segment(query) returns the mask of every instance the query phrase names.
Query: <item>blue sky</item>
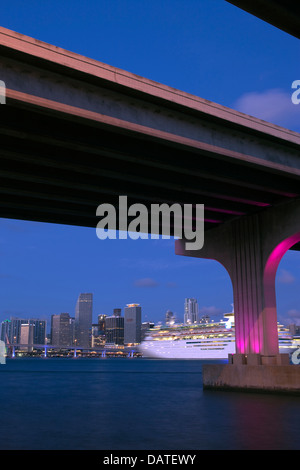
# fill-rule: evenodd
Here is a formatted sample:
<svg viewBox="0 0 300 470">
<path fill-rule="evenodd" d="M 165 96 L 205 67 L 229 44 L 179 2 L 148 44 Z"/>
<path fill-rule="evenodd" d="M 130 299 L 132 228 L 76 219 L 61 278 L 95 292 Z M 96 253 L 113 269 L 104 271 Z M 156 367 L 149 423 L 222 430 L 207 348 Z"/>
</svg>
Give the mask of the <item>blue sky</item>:
<svg viewBox="0 0 300 470">
<path fill-rule="evenodd" d="M 10 0 L 1 11 L 0 25 L 7 28 L 187 92 L 300 132 L 300 106 L 291 103 L 291 83 L 300 78 L 300 44 L 298 40 L 229 4 L 223 0 L 93 0 L 79 1 L 35 0 L 23 1 Z M 222 313 L 230 310 L 233 299 L 231 282 L 224 268 L 214 261 L 175 257 L 173 240 L 99 240 L 94 229 L 0 219 L 0 297 L 0 321 L 10 316 L 50 318 L 51 314 L 63 312 L 74 314 L 76 300 L 80 292 L 94 292 L 94 320 L 99 313 L 111 314 L 113 309 L 134 302 L 141 303 L 143 310 L 143 320 L 160 321 L 168 308 L 182 320 L 185 297 L 197 297 L 201 313 L 211 313 L 213 318 L 219 319 Z M 277 289 L 278 318 L 282 321 L 300 323 L 300 253 L 288 252 L 280 264 L 276 281 Z"/>
</svg>

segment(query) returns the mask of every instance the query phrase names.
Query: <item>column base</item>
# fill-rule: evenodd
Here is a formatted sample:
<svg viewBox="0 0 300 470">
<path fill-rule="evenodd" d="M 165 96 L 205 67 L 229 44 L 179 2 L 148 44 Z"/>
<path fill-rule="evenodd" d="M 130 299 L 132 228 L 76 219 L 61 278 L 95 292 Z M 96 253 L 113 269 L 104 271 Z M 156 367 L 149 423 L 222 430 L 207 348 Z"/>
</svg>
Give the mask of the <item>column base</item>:
<svg viewBox="0 0 300 470">
<path fill-rule="evenodd" d="M 290 361 L 289 354 L 280 354 L 269 356 L 258 354 L 250 353 L 252 354 L 228 354 L 228 364 L 241 365 L 289 365 Z"/>
<path fill-rule="evenodd" d="M 279 393 L 300 395 L 300 366 L 289 364 L 289 355 L 281 354 L 274 356 L 263 356 L 256 354 L 242 355 L 244 354 L 238 354 L 234 355 L 230 355 L 228 364 L 205 364 L 202 366 L 203 380 L 203 386 L 204 390 L 217 390 L 236 391 L 266 393 Z"/>
</svg>

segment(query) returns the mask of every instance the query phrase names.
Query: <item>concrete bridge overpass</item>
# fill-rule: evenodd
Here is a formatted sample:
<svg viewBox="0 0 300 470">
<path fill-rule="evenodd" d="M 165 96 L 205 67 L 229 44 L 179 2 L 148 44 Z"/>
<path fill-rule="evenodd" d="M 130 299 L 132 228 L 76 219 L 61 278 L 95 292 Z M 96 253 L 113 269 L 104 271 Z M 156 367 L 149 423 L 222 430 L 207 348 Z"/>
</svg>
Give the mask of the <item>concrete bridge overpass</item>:
<svg viewBox="0 0 300 470">
<path fill-rule="evenodd" d="M 155 202 L 205 203 L 206 229 L 299 197 L 300 168 L 298 155 L 300 138 L 298 134 L 191 95 L 13 32 L 0 27 L 0 77 L 6 84 L 7 105 L 1 107 L 1 135 L 0 204 L 1 216 L 15 218 L 95 227 L 97 221 L 94 209 L 103 202 L 117 203 L 119 194 L 128 195 L 129 203 L 140 202 L 148 205 Z"/>
<path fill-rule="evenodd" d="M 105 201 L 117 205 L 119 195 L 128 195 L 128 203 L 142 203 L 149 207 L 153 203 L 205 204 L 205 247 L 198 252 L 187 252 L 181 242 L 177 241 L 176 254 L 212 258 L 222 263 L 229 272 L 233 284 L 236 319 L 237 349 L 236 361 L 270 364 L 281 363 L 278 351 L 276 312 L 275 277 L 278 264 L 286 250 L 300 245 L 300 135 L 294 132 L 96 61 L 0 27 L 0 79 L 6 83 L 6 105 L 1 107 L 0 217 L 97 227 L 96 207 Z"/>
<path fill-rule="evenodd" d="M 299 2 L 292 0 L 225 0 L 230 3 L 246 11 L 276 27 L 287 33 L 300 39 L 300 7 Z"/>
</svg>

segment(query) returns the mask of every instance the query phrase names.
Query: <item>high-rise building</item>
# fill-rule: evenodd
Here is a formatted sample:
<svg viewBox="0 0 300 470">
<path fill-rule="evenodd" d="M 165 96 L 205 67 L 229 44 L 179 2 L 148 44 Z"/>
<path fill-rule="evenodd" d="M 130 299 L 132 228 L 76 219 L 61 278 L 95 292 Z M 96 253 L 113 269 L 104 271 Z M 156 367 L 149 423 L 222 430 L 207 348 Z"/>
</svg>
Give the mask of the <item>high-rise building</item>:
<svg viewBox="0 0 300 470">
<path fill-rule="evenodd" d="M 14 317 L 11 317 L 11 319 L 1 323 L 1 338 L 5 343 L 16 344 L 21 344 L 21 328 L 23 324 L 30 324 L 32 332 L 32 344 L 45 344 L 46 340 L 46 321 L 38 319 L 22 319 Z M 26 331 L 26 328 L 22 330 Z"/>
<path fill-rule="evenodd" d="M 92 320 L 93 297 L 93 293 L 81 293 L 78 298 L 75 311 L 75 340 L 76 346 L 87 348 L 91 346 Z"/>
<path fill-rule="evenodd" d="M 99 314 L 101 315 L 98 315 L 98 326 L 99 332 L 98 330 L 99 335 L 105 335 L 105 320 L 107 316 L 108 315 L 103 314 Z"/>
<path fill-rule="evenodd" d="M 45 320 L 35 319 L 30 319 L 29 321 L 33 326 L 33 343 L 42 345 L 46 343 L 46 327 L 47 323 Z"/>
<path fill-rule="evenodd" d="M 167 326 L 174 324 L 175 320 L 175 317 L 172 311 L 168 310 L 167 311 L 165 317 L 165 321 L 166 325 L 169 325 Z"/>
<path fill-rule="evenodd" d="M 10 343 L 11 335 L 11 320 L 6 320 L 1 323 L 1 329 L 0 340 L 5 342 L 7 344 L 9 341 Z"/>
<path fill-rule="evenodd" d="M 22 324 L 28 324 L 30 320 L 26 319 L 22 319 L 15 317 L 11 317 L 11 326 L 10 331 L 9 342 L 12 344 L 18 344 L 20 343 L 21 327 Z"/>
<path fill-rule="evenodd" d="M 72 326 L 73 328 L 72 320 L 69 313 L 63 313 L 59 314 L 51 315 L 51 344 L 57 346 L 71 346 L 73 341 L 72 340 Z"/>
<path fill-rule="evenodd" d="M 141 342 L 141 306 L 138 304 L 127 304 L 127 307 L 125 307 L 124 320 L 124 344 L 137 344 Z"/>
<path fill-rule="evenodd" d="M 31 323 L 22 323 L 21 326 L 20 333 L 20 337 L 21 349 L 25 351 L 30 352 L 33 350 L 33 338 L 34 330 L 33 332 L 34 325 Z"/>
<path fill-rule="evenodd" d="M 107 316 L 108 315 L 101 314 L 99 315 L 98 316 L 98 323 L 92 325 L 92 347 L 103 346 L 105 345 L 105 320 Z"/>
<path fill-rule="evenodd" d="M 71 345 L 75 345 L 75 317 L 70 317 L 70 334 L 71 338 L 70 339 L 70 343 Z"/>
<path fill-rule="evenodd" d="M 194 298 L 186 298 L 185 300 L 184 313 L 184 324 L 191 324 L 198 323 L 198 304 L 196 299 Z"/>
<path fill-rule="evenodd" d="M 121 309 L 114 309 L 114 314 L 111 316 L 107 316 L 105 320 L 105 330 L 106 344 L 110 344 L 123 345 L 124 343 L 124 317 L 121 316 Z"/>
</svg>

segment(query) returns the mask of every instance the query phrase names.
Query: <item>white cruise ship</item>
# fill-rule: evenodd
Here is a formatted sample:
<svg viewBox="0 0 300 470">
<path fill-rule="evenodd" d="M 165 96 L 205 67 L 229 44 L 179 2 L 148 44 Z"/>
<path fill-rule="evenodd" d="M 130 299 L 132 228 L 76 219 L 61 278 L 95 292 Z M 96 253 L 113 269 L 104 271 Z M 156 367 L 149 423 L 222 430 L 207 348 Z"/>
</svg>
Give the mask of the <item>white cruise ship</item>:
<svg viewBox="0 0 300 470">
<path fill-rule="evenodd" d="M 166 359 L 200 359 L 205 360 L 228 359 L 228 354 L 235 354 L 235 340 L 234 313 L 229 313 L 224 315 L 224 319 L 219 322 L 213 322 L 190 325 L 158 326 L 148 330 L 143 340 L 139 346 L 139 350 L 143 357 Z M 295 349 L 295 345 L 293 345 L 293 339 L 289 332 L 282 325 L 278 325 L 279 341 L 279 349 L 280 353 L 292 353 Z"/>
</svg>

